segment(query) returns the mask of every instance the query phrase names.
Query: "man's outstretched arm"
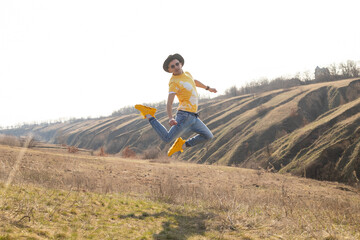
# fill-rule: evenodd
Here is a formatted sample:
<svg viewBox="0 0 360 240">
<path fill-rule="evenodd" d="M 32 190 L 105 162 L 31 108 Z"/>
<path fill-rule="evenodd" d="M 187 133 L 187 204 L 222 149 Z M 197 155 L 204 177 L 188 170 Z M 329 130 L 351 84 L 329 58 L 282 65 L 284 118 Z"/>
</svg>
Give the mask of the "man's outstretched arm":
<svg viewBox="0 0 360 240">
<path fill-rule="evenodd" d="M 214 88 L 212 88 L 210 87 L 205 85 L 199 81 L 198 80 L 194 80 L 196 87 L 202 88 L 211 92 L 215 93 L 218 91 Z"/>
</svg>

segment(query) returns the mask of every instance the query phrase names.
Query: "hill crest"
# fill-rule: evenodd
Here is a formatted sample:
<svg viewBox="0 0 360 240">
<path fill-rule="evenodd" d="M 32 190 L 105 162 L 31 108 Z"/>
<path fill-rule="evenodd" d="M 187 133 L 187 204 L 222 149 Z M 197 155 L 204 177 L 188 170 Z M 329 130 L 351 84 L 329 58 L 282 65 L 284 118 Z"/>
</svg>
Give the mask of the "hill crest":
<svg viewBox="0 0 360 240">
<path fill-rule="evenodd" d="M 215 137 L 211 142 L 188 149 L 176 158 L 188 161 L 199 163 L 229 165 L 251 168 L 264 168 L 324 180 L 339 181 L 357 184 L 360 173 L 359 151 L 360 145 L 359 139 L 360 105 L 360 79 L 357 78 L 295 87 L 256 94 L 238 96 L 226 99 L 214 99 L 204 103 L 199 106 L 201 118 L 212 131 Z M 104 146 L 108 153 L 117 154 L 128 146 L 139 155 L 150 149 L 165 153 L 169 146 L 161 142 L 149 124 L 136 114 L 129 114 L 118 117 L 113 117 L 69 123 L 60 123 L 47 126 L 36 126 L 26 129 L 17 129 L 1 131 L 8 134 L 25 134 L 31 132 L 38 138 L 53 143 L 64 143 L 82 148 L 97 149 Z M 167 124 L 166 114 L 165 110 L 160 110 L 156 116 L 163 124 Z"/>
</svg>

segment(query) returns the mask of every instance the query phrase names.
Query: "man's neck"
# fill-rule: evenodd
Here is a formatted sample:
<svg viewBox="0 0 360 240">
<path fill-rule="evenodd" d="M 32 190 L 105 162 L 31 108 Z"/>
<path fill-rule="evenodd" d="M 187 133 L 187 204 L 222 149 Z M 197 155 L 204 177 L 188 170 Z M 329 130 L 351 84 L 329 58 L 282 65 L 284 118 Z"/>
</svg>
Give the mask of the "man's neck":
<svg viewBox="0 0 360 240">
<path fill-rule="evenodd" d="M 173 73 L 174 76 L 177 76 L 183 74 L 183 70 L 181 70 L 181 73 L 177 74 Z"/>
</svg>

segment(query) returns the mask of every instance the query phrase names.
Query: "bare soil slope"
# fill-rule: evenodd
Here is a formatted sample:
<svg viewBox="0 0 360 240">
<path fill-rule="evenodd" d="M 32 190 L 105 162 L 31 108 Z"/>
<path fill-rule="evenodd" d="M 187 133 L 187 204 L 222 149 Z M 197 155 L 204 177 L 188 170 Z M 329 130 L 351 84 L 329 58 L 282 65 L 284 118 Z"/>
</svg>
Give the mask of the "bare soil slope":
<svg viewBox="0 0 360 240">
<path fill-rule="evenodd" d="M 226 99 L 215 99 L 200 105 L 200 116 L 213 132 L 215 137 L 211 142 L 188 149 L 182 154 L 174 157 L 187 161 L 198 163 L 230 165 L 256 169 L 260 167 L 323 180 L 339 181 L 356 184 L 360 175 L 359 141 L 360 79 L 349 79 L 340 81 L 321 83 L 267 92 L 257 95 L 240 96 Z M 46 126 L 40 126 L 4 131 L 9 134 L 24 134 L 31 133 L 41 139 L 54 143 L 64 143 L 82 148 L 93 149 L 104 147 L 108 153 L 118 153 L 128 146 L 138 154 L 142 154 L 149 149 L 155 149 L 164 154 L 170 146 L 163 143 L 146 121 L 136 114 L 131 114 L 126 116 L 57 124 Z M 159 112 L 155 115 L 167 127 L 166 114 L 164 110 Z"/>
</svg>

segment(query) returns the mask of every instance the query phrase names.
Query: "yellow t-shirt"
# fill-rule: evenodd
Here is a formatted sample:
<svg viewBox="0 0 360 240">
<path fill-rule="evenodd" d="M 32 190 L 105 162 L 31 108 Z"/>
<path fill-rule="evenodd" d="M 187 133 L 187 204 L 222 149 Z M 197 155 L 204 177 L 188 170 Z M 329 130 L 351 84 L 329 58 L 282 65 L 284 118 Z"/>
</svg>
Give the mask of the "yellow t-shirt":
<svg viewBox="0 0 360 240">
<path fill-rule="evenodd" d="M 181 110 L 191 112 L 197 112 L 198 106 L 198 95 L 193 77 L 192 76 L 189 72 L 185 72 L 179 75 L 173 75 L 170 80 L 169 85 L 169 93 L 175 93 L 179 101 L 179 105 L 178 110 Z"/>
</svg>

